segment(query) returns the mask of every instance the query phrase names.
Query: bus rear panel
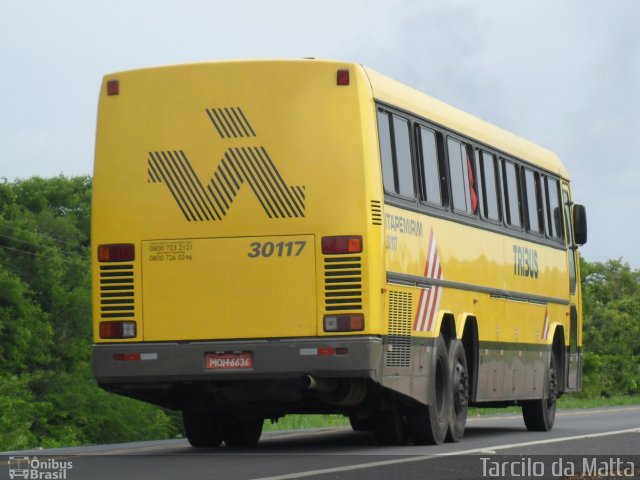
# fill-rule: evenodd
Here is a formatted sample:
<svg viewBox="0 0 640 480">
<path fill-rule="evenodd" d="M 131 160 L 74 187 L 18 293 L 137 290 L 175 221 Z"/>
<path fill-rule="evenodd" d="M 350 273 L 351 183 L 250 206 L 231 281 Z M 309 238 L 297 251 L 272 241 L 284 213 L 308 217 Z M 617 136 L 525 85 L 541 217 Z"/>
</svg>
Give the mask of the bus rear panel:
<svg viewBox="0 0 640 480">
<path fill-rule="evenodd" d="M 288 409 L 333 410 L 349 393 L 363 399 L 366 381 L 379 381 L 383 351 L 380 320 L 382 267 L 365 259 L 379 257 L 382 246 L 380 224 L 372 218 L 380 208 L 381 197 L 369 198 L 368 169 L 377 168 L 377 150 L 366 134 L 362 110 L 367 101 L 366 77 L 360 68 L 332 62 L 237 62 L 167 67 L 107 75 L 101 91 L 95 167 L 93 225 L 94 366 L 98 382 L 106 389 L 176 409 L 201 408 L 259 410 L 263 416 L 277 416 Z M 328 378 L 321 395 L 311 393 L 318 380 Z M 348 71 L 348 84 L 339 85 L 338 76 Z"/>
</svg>

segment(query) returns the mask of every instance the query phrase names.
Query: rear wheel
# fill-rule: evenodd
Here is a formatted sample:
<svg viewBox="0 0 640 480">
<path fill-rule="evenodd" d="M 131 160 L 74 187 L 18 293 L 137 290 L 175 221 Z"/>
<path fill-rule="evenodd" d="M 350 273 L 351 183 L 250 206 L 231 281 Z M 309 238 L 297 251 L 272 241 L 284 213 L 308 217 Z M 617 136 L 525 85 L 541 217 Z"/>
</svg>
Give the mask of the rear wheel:
<svg viewBox="0 0 640 480">
<path fill-rule="evenodd" d="M 378 443 L 385 445 L 402 445 L 406 444 L 408 439 L 407 430 L 404 420 L 399 410 L 395 407 L 388 410 L 379 411 L 372 421 L 373 432 Z"/>
<path fill-rule="evenodd" d="M 522 402 L 522 411 L 525 424 L 528 431 L 549 431 L 553 426 L 555 418 L 556 408 L 556 404 L 558 393 L 556 358 L 552 351 L 546 377 L 548 392 L 548 397 L 538 400 L 531 400 Z"/>
<path fill-rule="evenodd" d="M 220 416 L 211 413 L 205 412 L 183 411 L 183 422 L 186 435 L 189 442 L 194 448 L 214 448 L 220 446 L 223 439 L 223 422 Z"/>
<path fill-rule="evenodd" d="M 463 437 L 465 428 L 468 410 L 469 390 L 469 379 L 467 363 L 465 351 L 462 342 L 458 340 L 452 340 L 450 346 L 448 354 L 449 366 L 451 371 L 452 401 L 450 412 L 446 437 L 446 442 L 459 442 Z"/>
<path fill-rule="evenodd" d="M 354 431 L 372 431 L 372 423 L 370 417 L 364 418 L 359 418 L 355 416 L 349 416 L 350 424 Z"/>
<path fill-rule="evenodd" d="M 232 416 L 226 420 L 224 427 L 223 438 L 226 445 L 233 448 L 244 447 L 255 447 L 258 443 L 262 432 L 264 421 L 263 419 L 249 419 Z"/>
<path fill-rule="evenodd" d="M 429 376 L 428 395 L 429 405 L 413 407 L 407 410 L 407 419 L 411 436 L 416 445 L 430 445 L 441 444 L 445 439 L 449 422 L 449 416 L 451 408 L 451 389 L 450 385 L 451 379 L 446 345 L 441 334 L 435 341 L 431 368 Z"/>
</svg>

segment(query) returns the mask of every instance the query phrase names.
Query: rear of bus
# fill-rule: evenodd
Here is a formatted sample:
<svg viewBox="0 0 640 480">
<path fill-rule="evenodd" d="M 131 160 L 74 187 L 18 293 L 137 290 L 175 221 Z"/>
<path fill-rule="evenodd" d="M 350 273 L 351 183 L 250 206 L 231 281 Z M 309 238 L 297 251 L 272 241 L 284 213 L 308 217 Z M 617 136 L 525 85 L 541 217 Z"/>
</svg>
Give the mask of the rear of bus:
<svg viewBox="0 0 640 480">
<path fill-rule="evenodd" d="M 216 415 L 260 421 L 293 412 L 345 412 L 362 402 L 379 377 L 382 364 L 382 289 L 385 272 L 382 262 L 381 191 L 374 105 L 365 71 L 357 65 L 312 60 L 209 63 L 131 71 L 106 76 L 101 87 L 95 161 L 92 234 L 94 350 L 94 370 L 98 383 L 107 390 L 185 412 L 197 421 Z"/>
</svg>

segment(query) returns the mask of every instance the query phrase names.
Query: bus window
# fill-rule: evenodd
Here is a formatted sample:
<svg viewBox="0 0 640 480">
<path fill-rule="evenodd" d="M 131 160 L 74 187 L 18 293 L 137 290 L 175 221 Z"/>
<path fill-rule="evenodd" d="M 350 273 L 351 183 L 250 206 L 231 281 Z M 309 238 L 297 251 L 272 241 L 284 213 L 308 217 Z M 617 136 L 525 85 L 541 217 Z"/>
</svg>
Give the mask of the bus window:
<svg viewBox="0 0 640 480">
<path fill-rule="evenodd" d="M 547 206 L 548 204 L 548 220 L 550 236 L 557 239 L 563 238 L 562 217 L 562 213 L 560 208 L 559 193 L 559 184 L 558 180 L 552 178 L 546 177 L 546 187 L 548 198 Z"/>
<path fill-rule="evenodd" d="M 521 227 L 520 201 L 520 195 L 518 187 L 518 173 L 515 164 L 509 161 L 503 160 L 503 174 L 504 196 L 504 204 L 507 224 L 513 227 Z"/>
<path fill-rule="evenodd" d="M 405 197 L 414 197 L 414 191 L 412 167 L 410 143 L 409 123 L 406 119 L 393 115 L 393 124 L 398 182 L 398 188 L 396 192 Z"/>
<path fill-rule="evenodd" d="M 479 194 L 481 207 L 481 213 L 484 218 L 500 222 L 500 213 L 498 199 L 498 184 L 496 174 L 495 162 L 496 162 L 495 156 L 487 152 L 478 149 L 476 152 L 476 158 L 477 186 Z"/>
<path fill-rule="evenodd" d="M 382 164 L 382 169 L 384 188 L 386 192 L 395 192 L 395 177 L 393 165 L 393 159 L 391 137 L 391 128 L 389 118 L 389 114 L 378 110 L 378 124 L 379 132 L 380 152 Z"/>
<path fill-rule="evenodd" d="M 541 233 L 550 237 L 551 236 L 548 208 L 548 201 L 546 189 L 546 177 L 543 175 L 538 175 L 537 177 L 539 184 L 538 191 L 539 195 L 540 207 Z"/>
<path fill-rule="evenodd" d="M 383 181 L 385 192 L 413 198 L 414 194 L 409 128 L 409 122 L 404 118 L 379 110 L 378 115 L 379 140 L 382 165 Z"/>
<path fill-rule="evenodd" d="M 458 141 L 452 138 L 448 138 L 448 154 L 452 193 L 453 205 L 454 210 L 474 214 L 477 212 L 477 196 L 475 190 L 475 182 L 469 156 L 469 145 Z"/>
<path fill-rule="evenodd" d="M 431 130 L 420 126 L 420 148 L 422 167 L 422 171 L 424 190 L 421 195 L 428 203 L 442 205 L 441 182 L 441 175 L 437 152 L 437 148 L 436 133 Z"/>
<path fill-rule="evenodd" d="M 538 183 L 539 185 L 538 176 L 534 171 L 527 168 L 524 169 L 525 183 L 525 195 L 527 207 L 528 231 L 536 233 L 542 233 L 539 211 L 540 211 L 539 204 Z"/>
</svg>

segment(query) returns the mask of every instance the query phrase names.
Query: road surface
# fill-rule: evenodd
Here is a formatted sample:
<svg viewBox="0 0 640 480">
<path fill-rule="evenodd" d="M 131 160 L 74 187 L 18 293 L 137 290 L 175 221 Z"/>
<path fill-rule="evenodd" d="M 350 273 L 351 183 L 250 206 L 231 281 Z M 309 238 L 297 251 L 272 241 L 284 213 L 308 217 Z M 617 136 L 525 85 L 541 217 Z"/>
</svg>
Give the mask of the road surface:
<svg viewBox="0 0 640 480">
<path fill-rule="evenodd" d="M 558 412 L 552 432 L 527 432 L 520 414 L 508 414 L 469 418 L 463 442 L 436 446 L 416 446 L 390 447 L 377 445 L 372 435 L 365 432 L 354 432 L 349 428 L 333 428 L 305 431 L 264 433 L 257 449 L 192 449 L 184 439 L 176 440 L 13 452 L 3 452 L 0 467 L 0 480 L 9 475 L 9 456 L 26 458 L 42 473 L 62 472 L 66 477 L 42 476 L 38 478 L 90 479 L 94 480 L 109 479 L 258 479 L 281 480 L 297 478 L 383 479 L 510 478 L 587 478 L 578 474 L 585 472 L 592 478 L 640 478 L 640 406 L 610 407 Z"/>
</svg>

